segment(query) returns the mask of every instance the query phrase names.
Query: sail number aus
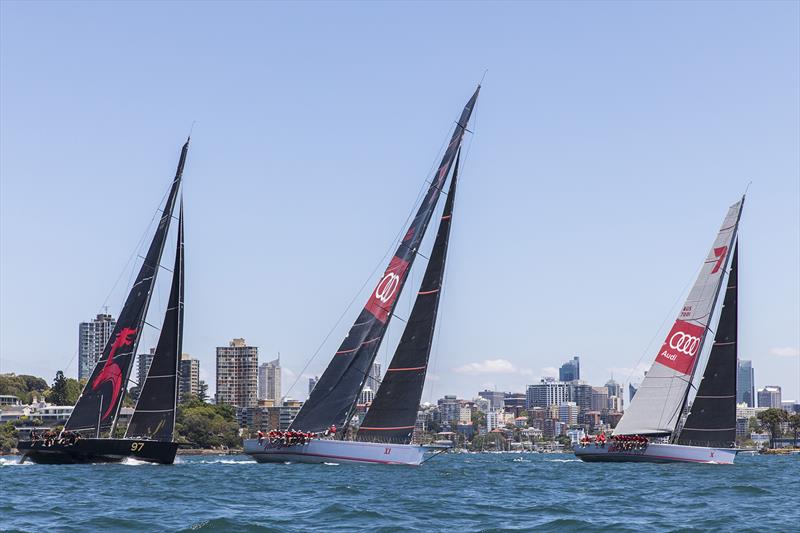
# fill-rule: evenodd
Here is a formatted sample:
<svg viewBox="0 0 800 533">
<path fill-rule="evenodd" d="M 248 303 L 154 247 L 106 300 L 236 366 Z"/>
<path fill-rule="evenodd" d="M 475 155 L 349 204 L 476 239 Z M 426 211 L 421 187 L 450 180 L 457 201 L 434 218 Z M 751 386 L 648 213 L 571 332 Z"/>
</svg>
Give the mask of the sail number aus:
<svg viewBox="0 0 800 533">
<path fill-rule="evenodd" d="M 131 451 L 133 452 L 137 452 L 142 450 L 144 446 L 144 442 L 133 442 L 131 445 Z"/>
</svg>

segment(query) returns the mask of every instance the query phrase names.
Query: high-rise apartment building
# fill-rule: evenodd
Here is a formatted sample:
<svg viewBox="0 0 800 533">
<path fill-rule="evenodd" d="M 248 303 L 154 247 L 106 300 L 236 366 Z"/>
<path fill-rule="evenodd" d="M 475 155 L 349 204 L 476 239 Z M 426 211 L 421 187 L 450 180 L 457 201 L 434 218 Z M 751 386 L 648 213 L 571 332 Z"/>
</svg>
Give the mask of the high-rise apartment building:
<svg viewBox="0 0 800 533">
<path fill-rule="evenodd" d="M 559 409 L 559 420 L 563 423 L 569 425 L 576 425 L 577 423 L 579 408 L 575 402 L 567 401 L 560 404 Z"/>
<path fill-rule="evenodd" d="M 281 374 L 280 357 L 276 359 L 262 364 L 258 368 L 258 400 L 273 400 L 280 403 L 281 397 Z"/>
<path fill-rule="evenodd" d="M 478 392 L 478 396 L 485 399 L 489 401 L 489 409 L 493 410 L 500 409 L 504 408 L 506 393 L 501 391 L 494 391 L 486 389 L 485 391 Z"/>
<path fill-rule="evenodd" d="M 377 362 L 374 362 L 371 368 L 365 384 L 365 388 L 370 388 L 376 394 L 381 382 L 381 364 Z"/>
<path fill-rule="evenodd" d="M 228 347 L 216 347 L 216 404 L 229 404 L 241 407 L 257 407 L 258 367 L 258 348 L 254 346 L 247 346 L 245 340 L 241 338 L 231 340 Z"/>
<path fill-rule="evenodd" d="M 737 403 L 745 403 L 750 407 L 755 407 L 755 402 L 754 371 L 751 360 L 739 360 L 737 368 Z"/>
<path fill-rule="evenodd" d="M 155 353 L 156 348 L 151 348 L 148 353 L 141 353 L 138 355 L 137 366 L 137 378 L 139 391 L 144 385 L 144 383 Z"/>
<path fill-rule="evenodd" d="M 571 400 L 571 395 L 570 384 L 561 381 L 557 381 L 552 378 L 543 378 L 539 384 L 529 385 L 527 389 L 526 407 L 548 407 L 552 405 L 561 405 L 563 402 Z"/>
<path fill-rule="evenodd" d="M 572 360 L 568 361 L 561 366 L 559 370 L 559 381 L 568 382 L 576 380 L 580 380 L 580 362 L 579 357 L 575 356 Z"/>
<path fill-rule="evenodd" d="M 191 357 L 189 354 L 183 353 L 179 363 L 179 402 L 185 401 L 192 396 L 196 397 L 200 397 L 200 380 L 199 376 L 200 368 L 200 360 Z"/>
<path fill-rule="evenodd" d="M 316 376 L 312 378 L 309 378 L 308 383 L 308 395 L 310 396 L 317 383 L 320 377 Z"/>
<path fill-rule="evenodd" d="M 782 408 L 781 387 L 777 386 L 766 386 L 757 390 L 758 403 L 758 407 L 775 408 Z"/>
<path fill-rule="evenodd" d="M 608 388 L 604 386 L 605 387 L 593 387 L 591 405 L 591 411 L 601 411 L 608 408 Z"/>
<path fill-rule="evenodd" d="M 79 323 L 79 332 L 78 369 L 78 379 L 89 378 L 102 354 L 109 338 L 112 334 L 116 323 L 115 319 L 109 314 L 99 314 L 92 321 Z"/>
</svg>

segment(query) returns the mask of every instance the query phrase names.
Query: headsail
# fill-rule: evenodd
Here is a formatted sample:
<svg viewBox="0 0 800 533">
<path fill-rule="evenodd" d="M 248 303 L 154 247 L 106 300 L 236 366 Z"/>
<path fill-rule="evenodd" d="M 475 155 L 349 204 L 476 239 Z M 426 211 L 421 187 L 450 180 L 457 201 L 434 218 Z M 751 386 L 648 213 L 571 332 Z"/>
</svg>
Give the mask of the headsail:
<svg viewBox="0 0 800 533">
<path fill-rule="evenodd" d="M 178 224 L 177 247 L 171 288 L 166 313 L 154 356 L 144 383 L 140 384 L 141 390 L 134 413 L 126 431 L 126 437 L 142 437 L 155 440 L 172 441 L 174 432 L 179 362 L 182 349 L 184 302 L 184 262 L 183 207 L 181 202 Z"/>
<path fill-rule="evenodd" d="M 424 384 L 430 352 L 433 340 L 447 253 L 455 197 L 460 153 L 455 166 L 434 246 L 413 308 L 400 341 L 379 389 L 358 431 L 357 440 L 363 441 L 407 444 L 411 441 Z"/>
<path fill-rule="evenodd" d="M 734 447 L 736 437 L 737 347 L 738 327 L 737 310 L 738 288 L 738 242 L 734 253 L 720 317 L 713 344 L 704 373 L 687 419 L 679 434 L 678 444 L 718 447 Z"/>
<path fill-rule="evenodd" d="M 418 210 L 388 267 L 370 296 L 366 304 L 309 397 L 293 421 L 291 427 L 305 431 L 322 431 L 333 425 L 341 427 L 349 421 L 357 397 L 362 388 L 381 343 L 390 319 L 429 222 L 458 150 L 480 90 L 479 85 L 463 110 L 441 162 L 428 190 Z"/>
<path fill-rule="evenodd" d="M 176 173 L 158 225 L 146 256 L 120 314 L 114 330 L 67 423 L 64 429 L 72 431 L 93 431 L 100 434 L 112 429 L 120 409 L 144 322 L 173 213 L 189 146 L 188 138 L 182 149 Z"/>
<path fill-rule="evenodd" d="M 661 347 L 654 362 L 633 399 L 614 431 L 615 434 L 671 434 L 680 418 L 708 327 L 720 289 L 738 226 L 744 198 L 730 207 L 711 249 L 679 315 Z"/>
</svg>

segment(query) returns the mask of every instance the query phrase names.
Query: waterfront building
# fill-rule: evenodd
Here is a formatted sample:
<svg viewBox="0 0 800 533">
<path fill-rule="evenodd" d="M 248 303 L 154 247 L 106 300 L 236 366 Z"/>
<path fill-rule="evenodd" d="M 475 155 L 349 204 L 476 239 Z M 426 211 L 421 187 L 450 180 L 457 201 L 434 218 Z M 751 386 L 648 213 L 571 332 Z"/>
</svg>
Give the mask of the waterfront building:
<svg viewBox="0 0 800 533">
<path fill-rule="evenodd" d="M 376 395 L 380 386 L 382 374 L 381 373 L 381 364 L 377 362 L 373 362 L 368 376 L 366 382 L 364 386 L 370 388 Z"/>
<path fill-rule="evenodd" d="M 458 410 L 458 417 L 457 424 L 472 424 L 472 416 L 473 408 L 474 404 L 470 402 L 460 402 Z"/>
<path fill-rule="evenodd" d="M 749 419 L 742 417 L 736 417 L 736 438 L 741 439 L 745 438 L 749 429 Z"/>
<path fill-rule="evenodd" d="M 737 367 L 737 403 L 745 403 L 751 407 L 755 407 L 755 402 L 756 398 L 755 394 L 754 375 L 754 371 L 751 360 L 739 360 Z"/>
<path fill-rule="evenodd" d="M 739 403 L 736 407 L 736 418 L 745 418 L 749 419 L 757 416 L 757 414 L 767 409 L 766 407 L 750 407 L 745 403 Z"/>
<path fill-rule="evenodd" d="M 575 425 L 577 424 L 577 421 L 579 409 L 575 402 L 568 401 L 563 403 L 559 407 L 559 420 L 568 426 Z"/>
<path fill-rule="evenodd" d="M 258 361 L 258 348 L 254 346 L 248 346 L 243 338 L 232 339 L 228 346 L 216 348 L 216 404 L 229 404 L 241 407 L 257 407 Z"/>
<path fill-rule="evenodd" d="M 612 378 L 606 382 L 605 386 L 607 389 L 609 397 L 613 396 L 622 397 L 623 393 L 623 387 Z"/>
<path fill-rule="evenodd" d="M 460 403 L 455 395 L 447 395 L 437 401 L 439 420 L 443 423 L 454 424 L 459 418 Z"/>
<path fill-rule="evenodd" d="M 144 383 L 155 353 L 156 348 L 150 348 L 149 353 L 142 353 L 138 355 L 137 368 L 137 378 L 138 384 L 137 386 L 140 390 Z"/>
<path fill-rule="evenodd" d="M 485 399 L 490 402 L 489 409 L 495 410 L 496 409 L 501 409 L 505 407 L 505 401 L 506 393 L 499 391 L 494 391 L 486 389 L 478 393 L 478 396 Z"/>
<path fill-rule="evenodd" d="M 608 388 L 604 386 L 605 387 L 592 387 L 591 408 L 592 411 L 603 411 L 608 409 Z"/>
<path fill-rule="evenodd" d="M 576 403 L 580 410 L 580 412 L 587 412 L 592 410 L 592 399 L 593 387 L 585 382 L 579 381 L 571 383 L 571 399 Z"/>
<path fill-rule="evenodd" d="M 0 406 L 16 406 L 21 405 L 21 402 L 17 396 L 11 395 L 0 395 Z"/>
<path fill-rule="evenodd" d="M 361 391 L 358 404 L 359 403 L 363 405 L 371 404 L 374 399 L 375 395 L 374 391 L 370 387 L 366 387 Z"/>
<path fill-rule="evenodd" d="M 486 431 L 490 432 L 499 427 L 498 412 L 493 410 L 486 413 Z"/>
<path fill-rule="evenodd" d="M 554 418 L 549 418 L 544 421 L 544 425 L 542 429 L 544 437 L 552 439 L 563 434 L 567 427 L 559 420 Z"/>
<path fill-rule="evenodd" d="M 102 355 L 108 340 L 111 335 L 116 324 L 116 322 L 112 315 L 103 313 L 105 314 L 97 314 L 95 319 L 88 322 L 82 322 L 79 326 L 78 374 L 78 379 L 88 379 L 91 375 L 98 361 Z"/>
<path fill-rule="evenodd" d="M 766 386 L 757 390 L 758 405 L 759 407 L 774 408 L 782 408 L 781 390 L 781 386 Z"/>
<path fill-rule="evenodd" d="M 281 398 L 281 374 L 280 357 L 276 359 L 262 364 L 258 368 L 258 399 L 271 399 L 279 402 Z"/>
<path fill-rule="evenodd" d="M 188 354 L 183 353 L 179 362 L 179 402 L 185 401 L 191 397 L 200 397 L 200 381 L 199 377 L 200 371 L 200 360 L 193 358 Z"/>
<path fill-rule="evenodd" d="M 572 360 L 568 361 L 561 366 L 559 370 L 559 381 L 566 382 L 580 380 L 580 361 L 578 356 L 574 356 Z"/>
<path fill-rule="evenodd" d="M 570 438 L 571 443 L 573 446 L 578 444 L 586 435 L 586 434 L 583 428 L 571 428 L 566 431 L 566 435 Z"/>
<path fill-rule="evenodd" d="M 529 385 L 527 389 L 526 408 L 535 407 L 547 407 L 551 405 L 559 405 L 566 401 L 570 401 L 570 384 L 561 381 L 557 381 L 552 378 L 542 378 L 539 384 Z"/>
</svg>

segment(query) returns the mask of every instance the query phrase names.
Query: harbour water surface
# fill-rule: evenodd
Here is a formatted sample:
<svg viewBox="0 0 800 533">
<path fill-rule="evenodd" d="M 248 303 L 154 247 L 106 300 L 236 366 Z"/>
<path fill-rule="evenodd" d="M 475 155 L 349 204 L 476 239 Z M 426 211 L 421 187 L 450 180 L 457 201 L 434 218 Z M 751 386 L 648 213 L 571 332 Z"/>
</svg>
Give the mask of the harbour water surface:
<svg viewBox="0 0 800 533">
<path fill-rule="evenodd" d="M 0 530 L 7 531 L 330 531 L 559 531 L 796 531 L 800 520 L 800 456 L 775 457 L 741 456 L 734 466 L 683 464 L 584 464 L 570 455 L 510 454 L 451 454 L 438 457 L 417 468 L 385 466 L 257 464 L 246 456 L 209 456 L 181 457 L 173 467 L 144 464 L 54 466 L 17 464 L 18 457 L 0 457 Z"/>
</svg>

